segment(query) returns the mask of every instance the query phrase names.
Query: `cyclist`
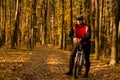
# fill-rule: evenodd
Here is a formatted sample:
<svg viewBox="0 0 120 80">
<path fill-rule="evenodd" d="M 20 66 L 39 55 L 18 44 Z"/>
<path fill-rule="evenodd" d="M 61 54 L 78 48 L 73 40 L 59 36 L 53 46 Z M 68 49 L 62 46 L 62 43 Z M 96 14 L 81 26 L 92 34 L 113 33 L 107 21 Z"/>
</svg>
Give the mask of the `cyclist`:
<svg viewBox="0 0 120 80">
<path fill-rule="evenodd" d="M 80 14 L 76 16 L 76 22 L 70 32 L 69 37 L 73 40 L 74 44 L 73 49 L 70 56 L 69 65 L 69 71 L 66 73 L 64 74 L 68 75 L 72 75 L 73 71 L 74 61 L 76 54 L 77 48 L 79 44 L 82 44 L 82 48 L 83 48 L 85 55 L 85 60 L 86 64 L 85 65 L 86 70 L 85 73 L 84 78 L 87 78 L 88 76 L 88 75 L 90 68 L 90 52 L 91 44 L 90 40 L 91 36 L 91 30 L 90 26 L 86 25 L 88 24 L 83 23 L 83 20 L 84 18 L 82 14 Z"/>
</svg>

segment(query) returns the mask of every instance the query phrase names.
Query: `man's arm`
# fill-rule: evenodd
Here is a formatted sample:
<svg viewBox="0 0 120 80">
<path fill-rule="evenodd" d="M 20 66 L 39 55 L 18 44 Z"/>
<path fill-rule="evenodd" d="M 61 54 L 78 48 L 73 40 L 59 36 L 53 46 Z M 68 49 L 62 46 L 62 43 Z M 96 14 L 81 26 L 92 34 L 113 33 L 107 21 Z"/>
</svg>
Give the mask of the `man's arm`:
<svg viewBox="0 0 120 80">
<path fill-rule="evenodd" d="M 74 36 L 74 32 L 73 28 L 72 28 L 69 34 L 69 36 L 73 41 Z"/>
</svg>

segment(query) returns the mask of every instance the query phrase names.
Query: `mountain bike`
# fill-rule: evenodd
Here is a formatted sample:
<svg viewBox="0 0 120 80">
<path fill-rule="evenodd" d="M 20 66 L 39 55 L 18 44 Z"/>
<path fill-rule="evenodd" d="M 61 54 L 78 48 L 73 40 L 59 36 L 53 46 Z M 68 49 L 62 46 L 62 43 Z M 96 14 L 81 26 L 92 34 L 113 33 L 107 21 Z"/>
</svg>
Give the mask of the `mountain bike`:
<svg viewBox="0 0 120 80">
<path fill-rule="evenodd" d="M 74 71 L 74 77 L 76 78 L 81 74 L 83 65 L 84 65 L 84 52 L 82 48 L 82 44 L 79 44 L 76 54 L 75 60 Z"/>
</svg>

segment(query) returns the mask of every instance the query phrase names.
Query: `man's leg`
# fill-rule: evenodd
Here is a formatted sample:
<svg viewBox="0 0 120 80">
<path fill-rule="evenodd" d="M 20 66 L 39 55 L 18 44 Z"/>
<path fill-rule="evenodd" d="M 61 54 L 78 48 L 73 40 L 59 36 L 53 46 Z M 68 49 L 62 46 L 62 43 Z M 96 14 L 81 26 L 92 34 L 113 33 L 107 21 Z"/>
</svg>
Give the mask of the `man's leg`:
<svg viewBox="0 0 120 80">
<path fill-rule="evenodd" d="M 85 60 L 86 62 L 85 67 L 86 69 L 84 77 L 86 77 L 84 78 L 88 77 L 89 72 L 90 68 L 90 45 L 86 45 L 85 48 L 85 52 L 84 50 L 85 54 Z"/>
<path fill-rule="evenodd" d="M 85 68 L 86 66 L 86 71 L 84 77 L 88 77 L 88 75 L 90 68 L 90 63 L 89 54 L 86 53 L 85 59 L 86 61 Z"/>
<path fill-rule="evenodd" d="M 75 44 L 73 47 L 73 49 L 70 56 L 69 63 L 69 72 L 65 73 L 68 75 L 72 75 L 73 71 L 74 64 L 74 60 L 75 58 L 78 45 L 79 44 Z"/>
</svg>

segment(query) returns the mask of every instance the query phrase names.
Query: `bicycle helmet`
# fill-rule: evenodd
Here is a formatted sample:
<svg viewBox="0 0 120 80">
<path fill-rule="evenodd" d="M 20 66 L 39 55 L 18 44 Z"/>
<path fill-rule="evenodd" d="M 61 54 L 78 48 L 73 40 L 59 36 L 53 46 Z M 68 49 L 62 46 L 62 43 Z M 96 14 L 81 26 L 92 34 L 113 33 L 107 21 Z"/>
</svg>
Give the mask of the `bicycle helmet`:
<svg viewBox="0 0 120 80">
<path fill-rule="evenodd" d="M 76 20 L 83 20 L 83 18 L 84 18 L 82 14 L 78 14 L 76 17 Z"/>
</svg>

